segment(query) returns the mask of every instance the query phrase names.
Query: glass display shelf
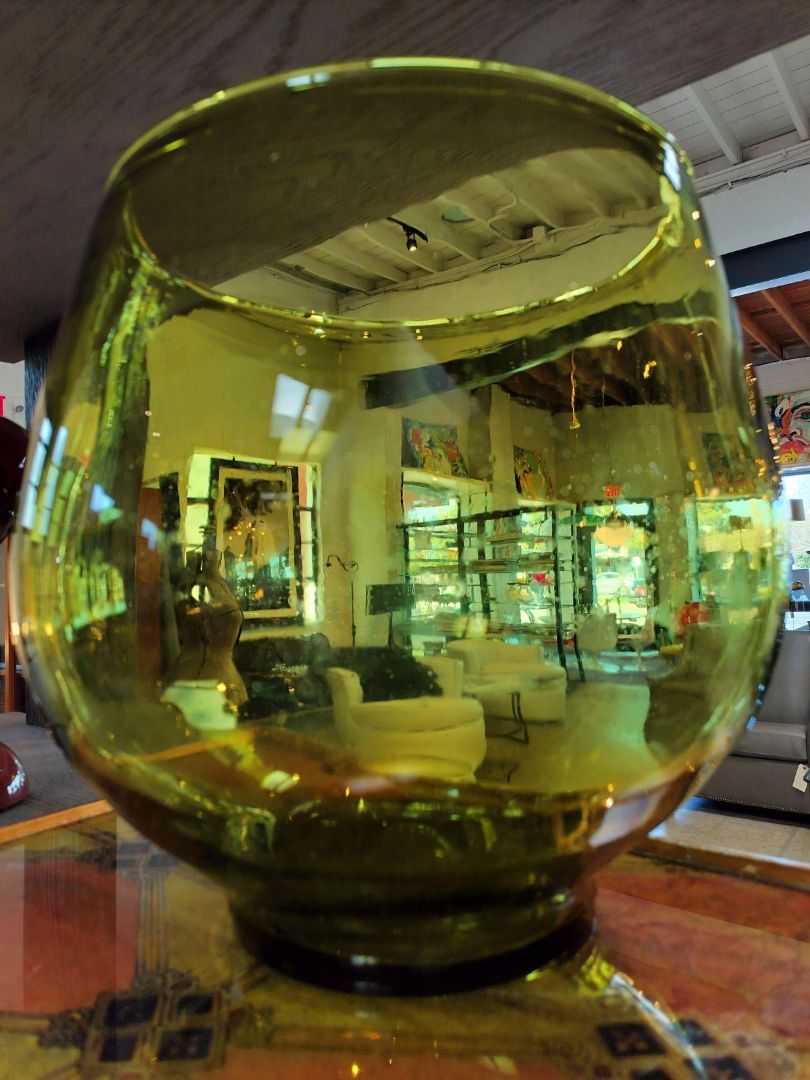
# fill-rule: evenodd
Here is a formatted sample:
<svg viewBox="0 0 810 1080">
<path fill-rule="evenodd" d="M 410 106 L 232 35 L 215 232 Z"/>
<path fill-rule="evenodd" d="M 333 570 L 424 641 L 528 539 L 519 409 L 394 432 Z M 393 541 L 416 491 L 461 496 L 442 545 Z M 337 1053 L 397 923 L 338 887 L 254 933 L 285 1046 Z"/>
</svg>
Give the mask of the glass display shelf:
<svg viewBox="0 0 810 1080">
<path fill-rule="evenodd" d="M 473 617 L 477 630 L 493 636 L 506 632 L 515 637 L 536 637 L 539 627 L 546 639 L 550 628 L 560 663 L 567 667 L 567 649 L 573 641 L 580 675 L 585 676 L 576 641 L 576 508 L 566 503 L 524 504 L 497 510 L 474 510 L 466 488 L 442 477 L 441 494 L 431 491 L 423 500 L 402 498 L 406 509 L 405 521 L 398 527 L 402 530 L 404 574 L 415 599 L 409 612 L 410 620 L 426 621 L 451 607 L 456 615 Z M 434 599 L 423 599 L 424 593 L 452 576 L 463 586 L 463 594 L 443 601 L 440 608 Z M 447 631 L 453 636 L 465 633 L 465 625 L 457 617 Z M 482 496 L 481 482 L 476 482 L 477 493 Z"/>
<path fill-rule="evenodd" d="M 526 557 L 515 560 L 481 559 L 474 559 L 464 563 L 465 567 L 472 573 L 509 573 L 523 571 L 529 572 L 547 570 L 553 568 L 555 563 L 554 555 L 540 557 Z"/>
</svg>

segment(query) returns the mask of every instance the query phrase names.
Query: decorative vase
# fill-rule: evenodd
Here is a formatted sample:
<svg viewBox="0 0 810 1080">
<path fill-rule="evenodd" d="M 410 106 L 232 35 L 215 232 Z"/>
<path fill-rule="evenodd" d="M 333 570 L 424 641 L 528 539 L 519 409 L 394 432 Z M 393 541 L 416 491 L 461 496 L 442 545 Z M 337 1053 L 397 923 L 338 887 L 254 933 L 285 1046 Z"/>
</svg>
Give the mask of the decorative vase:
<svg viewBox="0 0 810 1080">
<path fill-rule="evenodd" d="M 779 551 L 773 528 L 774 471 L 766 440 L 754 421 L 736 319 L 703 223 L 686 158 L 668 135 L 632 109 L 587 87 L 538 72 L 477 61 L 385 58 L 278 76 L 215 96 L 149 132 L 114 168 L 33 430 L 16 546 L 17 612 L 29 678 L 77 765 L 143 833 L 212 876 L 227 890 L 246 944 L 275 965 L 320 982 L 366 990 L 437 991 L 521 973 L 588 936 L 593 872 L 666 816 L 727 748 L 745 718 L 778 622 Z M 186 681 L 204 679 L 217 616 L 208 600 L 196 672 L 185 653 L 175 692 L 165 692 L 191 616 L 175 602 L 201 530 L 244 620 L 242 640 L 293 636 L 283 672 L 307 677 L 309 698 L 276 708 L 261 691 L 279 672 L 251 669 L 244 703 L 236 678 L 222 681 L 240 718 L 230 729 L 208 723 L 210 687 L 199 688 L 203 722 Z M 443 694 L 429 665 L 420 679 L 373 678 L 374 656 L 385 655 L 386 671 L 441 653 L 461 638 L 462 696 Z M 581 652 L 577 626 L 592 608 L 614 616 L 618 634 Z M 681 649 L 675 662 L 653 649 L 621 652 L 645 626 Z M 396 585 L 385 611 L 355 611 L 354 595 Z M 565 671 L 565 708 L 543 712 L 552 666 Z M 678 626 L 677 613 L 714 595 L 709 622 Z M 228 600 L 219 647 L 229 670 L 235 610 Z M 336 552 L 353 574 L 326 572 L 324 552 Z M 621 543 L 601 543 L 606 521 L 621 521 Z M 346 685 L 339 727 L 328 688 Z M 307 648 L 316 632 L 341 654 Z"/>
<path fill-rule="evenodd" d="M 29 793 L 29 785 L 25 771 L 18 757 L 6 744 L 0 742 L 0 811 L 9 808 L 26 798 Z"/>
</svg>

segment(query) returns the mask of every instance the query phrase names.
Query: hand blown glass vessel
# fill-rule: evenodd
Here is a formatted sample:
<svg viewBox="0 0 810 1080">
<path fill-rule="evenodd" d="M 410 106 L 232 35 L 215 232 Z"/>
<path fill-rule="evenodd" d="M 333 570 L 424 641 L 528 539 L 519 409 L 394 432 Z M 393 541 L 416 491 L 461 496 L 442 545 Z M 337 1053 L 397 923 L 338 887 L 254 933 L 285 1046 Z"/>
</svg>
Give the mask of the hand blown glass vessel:
<svg viewBox="0 0 810 1080">
<path fill-rule="evenodd" d="M 576 940 L 588 917 L 594 871 L 665 817 L 728 746 L 746 715 L 776 626 L 779 559 L 773 528 L 773 467 L 751 409 L 735 316 L 696 201 L 688 162 L 669 136 L 630 108 L 582 85 L 533 71 L 462 60 L 382 59 L 276 77 L 217 95 L 151 131 L 114 168 L 32 434 L 16 544 L 17 613 L 30 678 L 72 760 L 140 831 L 222 883 L 247 946 L 281 967 L 320 981 L 366 989 L 432 990 L 492 980 L 530 967 Z"/>
</svg>

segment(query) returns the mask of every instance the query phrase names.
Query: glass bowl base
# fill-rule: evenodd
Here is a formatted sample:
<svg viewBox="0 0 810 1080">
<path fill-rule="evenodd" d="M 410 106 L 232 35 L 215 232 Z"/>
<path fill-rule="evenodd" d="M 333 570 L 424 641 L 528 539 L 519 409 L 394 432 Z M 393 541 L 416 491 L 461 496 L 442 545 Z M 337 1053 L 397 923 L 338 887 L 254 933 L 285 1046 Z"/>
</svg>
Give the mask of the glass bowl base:
<svg viewBox="0 0 810 1080">
<path fill-rule="evenodd" d="M 343 955 L 328 953 L 278 937 L 250 920 L 242 910 L 232 906 L 232 915 L 242 946 L 258 959 L 286 975 L 324 988 L 367 995 L 388 996 L 426 996 L 461 992 L 491 986 L 524 976 L 555 961 L 570 958 L 590 942 L 593 930 L 592 903 L 586 903 L 573 908 L 568 919 L 550 933 L 512 950 L 467 960 L 411 966 L 384 962 L 370 955 Z"/>
</svg>

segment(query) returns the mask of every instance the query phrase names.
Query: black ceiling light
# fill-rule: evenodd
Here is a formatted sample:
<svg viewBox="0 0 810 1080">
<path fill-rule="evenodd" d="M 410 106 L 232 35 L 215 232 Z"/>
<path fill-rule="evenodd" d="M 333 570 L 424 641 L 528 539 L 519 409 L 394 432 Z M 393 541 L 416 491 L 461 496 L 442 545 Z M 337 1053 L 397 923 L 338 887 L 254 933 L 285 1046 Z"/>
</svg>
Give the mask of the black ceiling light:
<svg viewBox="0 0 810 1080">
<path fill-rule="evenodd" d="M 389 217 L 388 220 L 402 228 L 405 235 L 405 243 L 407 251 L 412 252 L 417 250 L 417 238 L 421 239 L 424 243 L 428 243 L 428 236 L 423 232 L 417 228 L 393 217 Z"/>
</svg>

